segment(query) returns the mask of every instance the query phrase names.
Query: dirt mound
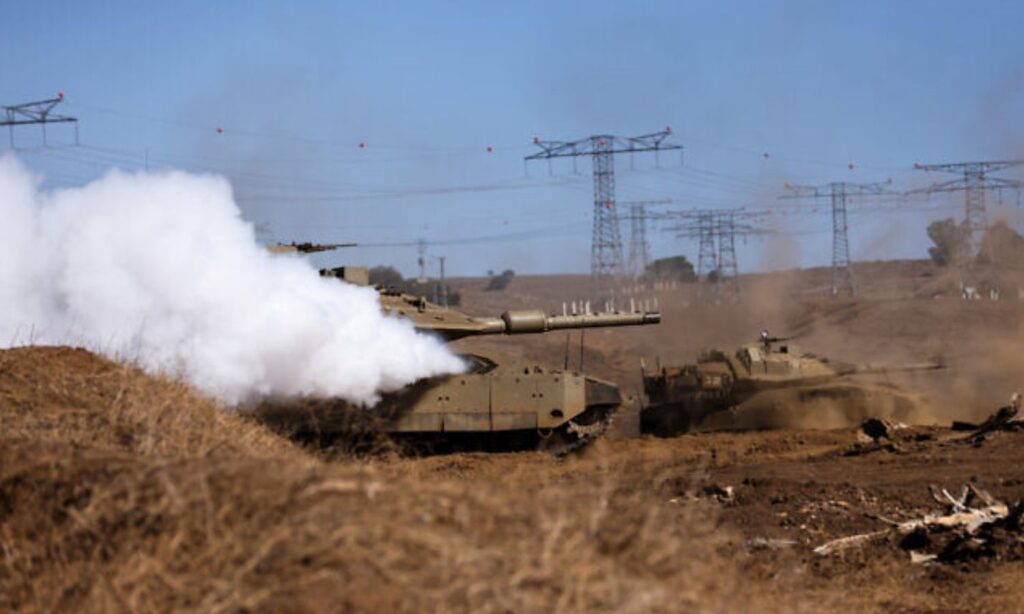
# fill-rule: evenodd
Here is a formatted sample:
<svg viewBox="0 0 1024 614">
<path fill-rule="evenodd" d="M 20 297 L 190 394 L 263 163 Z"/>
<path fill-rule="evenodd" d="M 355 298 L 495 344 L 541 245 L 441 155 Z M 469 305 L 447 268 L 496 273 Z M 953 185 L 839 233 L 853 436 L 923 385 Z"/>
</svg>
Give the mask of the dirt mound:
<svg viewBox="0 0 1024 614">
<path fill-rule="evenodd" d="M 8 444 L 25 442 L 42 443 L 49 442 L 150 456 L 174 456 L 298 454 L 291 445 L 266 431 L 243 420 L 182 383 L 169 378 L 152 377 L 131 366 L 108 361 L 85 350 L 63 347 L 29 347 L 0 351 L 0 435 Z"/>
<path fill-rule="evenodd" d="M 479 483 L 419 470 L 415 461 L 323 462 L 191 392 L 184 386 L 68 348 L 30 348 L 0 352 L 0 531 L 0 610 L 69 611 L 89 610 L 310 611 L 367 610 L 674 610 L 685 605 L 734 609 L 751 596 L 732 563 L 718 553 L 729 541 L 728 531 L 713 533 L 715 513 L 707 504 L 666 505 L 666 493 L 622 481 L 614 472 L 592 473 L 588 480 L 538 480 L 535 474 L 510 472 Z M 505 460 L 542 458 L 538 455 L 506 455 Z"/>
</svg>

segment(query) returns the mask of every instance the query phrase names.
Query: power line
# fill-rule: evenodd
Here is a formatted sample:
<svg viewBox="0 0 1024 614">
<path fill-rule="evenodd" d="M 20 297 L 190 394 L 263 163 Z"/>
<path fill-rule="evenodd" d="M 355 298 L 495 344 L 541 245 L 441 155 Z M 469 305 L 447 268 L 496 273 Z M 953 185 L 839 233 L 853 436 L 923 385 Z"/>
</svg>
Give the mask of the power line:
<svg viewBox="0 0 1024 614">
<path fill-rule="evenodd" d="M 696 209 L 692 210 L 668 212 L 668 216 L 681 221 L 667 229 L 676 233 L 677 238 L 698 239 L 698 293 L 701 300 L 706 299 L 705 285 L 713 280 L 715 302 L 725 299 L 735 301 L 739 299 L 738 262 L 735 243 L 737 237 L 769 234 L 773 232 L 762 225 L 766 213 L 739 209 Z"/>
<path fill-rule="evenodd" d="M 633 137 L 623 137 L 612 135 L 594 135 L 575 141 L 545 141 L 535 136 L 534 143 L 542 151 L 525 157 L 524 161 L 569 157 L 574 159 L 583 156 L 591 157 L 593 164 L 594 198 L 592 239 L 591 246 L 591 274 L 596 284 L 605 285 L 612 276 L 620 275 L 625 271 L 621 236 L 615 206 L 615 175 L 614 158 L 616 154 L 653 152 L 657 153 L 662 150 L 682 150 L 681 146 L 665 142 L 671 135 L 671 127 L 662 131 Z"/>
<path fill-rule="evenodd" d="M 908 194 L 922 193 L 929 194 L 937 193 L 964 192 L 965 198 L 965 223 L 968 236 L 968 253 L 960 257 L 961 265 L 971 261 L 978 254 L 987 227 L 986 192 L 1007 189 L 1020 190 L 1024 182 L 989 176 L 990 173 L 1017 166 L 1024 165 L 1024 160 L 1009 160 L 1007 161 L 993 161 L 935 164 L 921 164 L 915 163 L 914 168 L 918 170 L 960 174 L 960 178 L 909 191 Z"/>
<path fill-rule="evenodd" d="M 844 291 L 853 297 L 856 293 L 855 285 L 852 271 L 848 236 L 847 203 L 848 196 L 876 195 L 893 193 L 888 188 L 891 183 L 867 183 L 833 182 L 824 185 L 810 186 L 786 185 L 790 193 L 779 198 L 830 198 L 832 210 L 832 270 L 831 291 L 834 296 Z"/>
<path fill-rule="evenodd" d="M 73 123 L 75 127 L 75 139 L 78 143 L 77 118 L 53 113 L 53 109 L 65 99 L 62 91 L 56 98 L 3 107 L 4 111 L 4 119 L 0 121 L 0 127 L 7 126 L 9 130 L 10 147 L 14 148 L 15 144 L 14 137 L 14 127 L 21 125 L 40 125 L 42 132 L 44 146 L 46 142 L 46 125 L 54 123 Z"/>
<path fill-rule="evenodd" d="M 643 275 L 649 265 L 650 257 L 650 247 L 647 236 L 648 222 L 654 216 L 647 210 L 647 206 L 671 204 L 671 199 L 662 199 L 658 200 L 651 200 L 629 201 L 622 203 L 629 208 L 629 214 L 625 216 L 619 216 L 619 221 L 628 220 L 630 224 L 630 236 L 628 266 L 628 272 L 635 277 Z"/>
</svg>

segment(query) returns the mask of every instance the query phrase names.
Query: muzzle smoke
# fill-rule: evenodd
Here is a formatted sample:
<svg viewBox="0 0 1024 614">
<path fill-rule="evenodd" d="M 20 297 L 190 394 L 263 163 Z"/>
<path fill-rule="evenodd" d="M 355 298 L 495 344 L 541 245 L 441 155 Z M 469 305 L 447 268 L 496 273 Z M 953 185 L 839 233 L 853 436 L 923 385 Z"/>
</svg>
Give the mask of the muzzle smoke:
<svg viewBox="0 0 1024 614">
<path fill-rule="evenodd" d="M 12 155 L 0 159 L 0 313 L 0 344 L 77 344 L 116 358 L 136 360 L 145 370 L 179 376 L 229 404 L 272 395 L 338 396 L 356 403 L 372 404 L 381 392 L 397 389 L 419 378 L 458 371 L 462 362 L 435 338 L 418 334 L 409 323 L 381 314 L 375 292 L 321 277 L 307 262 L 297 257 L 273 256 L 256 243 L 253 226 L 243 221 L 226 179 L 178 172 L 128 174 L 117 170 L 84 187 L 43 192 L 30 172 Z"/>
</svg>

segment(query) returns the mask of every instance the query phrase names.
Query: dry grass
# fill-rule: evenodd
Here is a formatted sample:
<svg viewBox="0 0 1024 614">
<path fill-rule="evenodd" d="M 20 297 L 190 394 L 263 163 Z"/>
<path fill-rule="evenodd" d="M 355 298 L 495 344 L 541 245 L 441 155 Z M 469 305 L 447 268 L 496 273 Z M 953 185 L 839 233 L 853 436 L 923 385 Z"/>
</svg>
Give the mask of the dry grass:
<svg viewBox="0 0 1024 614">
<path fill-rule="evenodd" d="M 538 482 L 526 473 L 478 483 L 401 469 L 404 463 L 324 462 L 172 382 L 152 378 L 81 351 L 62 348 L 26 348 L 0 354 L 0 610 L 47 611 L 347 611 L 351 610 L 452 611 L 674 611 L 687 608 L 740 609 L 752 595 L 722 551 L 736 545 L 714 527 L 715 511 L 701 504 L 670 505 L 659 491 L 622 483 L 611 469 L 590 480 Z"/>
<path fill-rule="evenodd" d="M 84 350 L 61 347 L 31 347 L 0 351 L 0 430 L 6 443 L 19 442 L 63 444 L 92 449 L 116 451 L 147 457 L 188 457 L 272 454 L 299 458 L 300 451 L 287 442 L 221 408 L 186 385 L 174 380 L 149 376 L 134 367 L 105 360 Z"/>
</svg>

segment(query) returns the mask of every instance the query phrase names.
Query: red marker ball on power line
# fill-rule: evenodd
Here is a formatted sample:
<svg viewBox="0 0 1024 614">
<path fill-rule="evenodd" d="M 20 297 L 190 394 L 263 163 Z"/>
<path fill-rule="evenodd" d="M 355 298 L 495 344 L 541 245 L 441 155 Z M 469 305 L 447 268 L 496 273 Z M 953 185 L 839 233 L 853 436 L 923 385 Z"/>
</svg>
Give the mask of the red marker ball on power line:
<svg viewBox="0 0 1024 614">
<path fill-rule="evenodd" d="M 765 159 L 769 159 L 770 157 L 770 153 L 767 151 L 766 150 L 763 154 L 763 156 Z"/>
<path fill-rule="evenodd" d="M 494 151 L 494 150 L 493 146 L 489 145 L 488 145 L 486 149 L 488 153 L 490 153 Z"/>
<path fill-rule="evenodd" d="M 665 132 L 669 133 L 671 134 L 673 130 L 672 131 L 672 127 L 669 123 L 669 125 L 666 125 Z"/>
<path fill-rule="evenodd" d="M 533 138 L 533 141 L 535 144 L 539 144 L 540 142 L 540 137 L 535 135 Z"/>
<path fill-rule="evenodd" d="M 855 166 L 852 162 L 848 164 L 848 169 L 850 170 L 854 170 Z"/>
<path fill-rule="evenodd" d="M 62 99 L 65 97 L 65 93 L 62 89 L 58 94 L 58 97 Z"/>
<path fill-rule="evenodd" d="M 365 141 L 358 143 L 358 147 L 363 150 L 366 146 L 366 142 Z"/>
<path fill-rule="evenodd" d="M 224 131 L 223 127 L 219 127 L 219 125 L 216 129 L 217 134 L 222 134 Z"/>
</svg>

